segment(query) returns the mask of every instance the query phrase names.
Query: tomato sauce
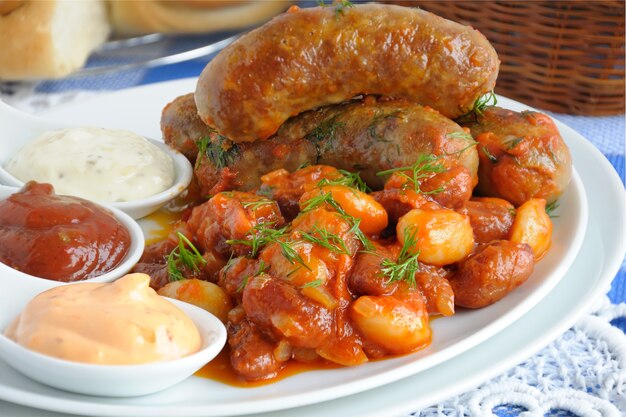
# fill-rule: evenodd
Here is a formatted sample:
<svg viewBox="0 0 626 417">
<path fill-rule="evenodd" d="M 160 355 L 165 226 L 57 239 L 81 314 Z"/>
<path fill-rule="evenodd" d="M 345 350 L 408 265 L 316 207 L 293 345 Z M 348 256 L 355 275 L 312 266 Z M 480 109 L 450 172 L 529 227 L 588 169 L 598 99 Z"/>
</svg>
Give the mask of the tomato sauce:
<svg viewBox="0 0 626 417">
<path fill-rule="evenodd" d="M 288 360 L 275 377 L 254 381 L 248 381 L 237 374 L 231 366 L 229 357 L 230 353 L 230 349 L 227 345 L 217 357 L 207 364 L 199 371 L 194 375 L 209 379 L 240 388 L 252 388 L 271 384 L 294 375 L 304 372 L 318 370 L 337 369 L 343 366 L 331 362 L 320 360 L 309 363 L 304 363 L 293 360 Z"/>
<path fill-rule="evenodd" d="M 71 282 L 92 278 L 108 272 L 120 263 L 130 248 L 130 235 L 127 229 L 107 210 L 89 201 L 76 197 L 55 195 L 52 185 L 29 182 L 21 191 L 0 202 L 0 262 L 25 273 L 47 279 L 64 282 Z"/>
</svg>

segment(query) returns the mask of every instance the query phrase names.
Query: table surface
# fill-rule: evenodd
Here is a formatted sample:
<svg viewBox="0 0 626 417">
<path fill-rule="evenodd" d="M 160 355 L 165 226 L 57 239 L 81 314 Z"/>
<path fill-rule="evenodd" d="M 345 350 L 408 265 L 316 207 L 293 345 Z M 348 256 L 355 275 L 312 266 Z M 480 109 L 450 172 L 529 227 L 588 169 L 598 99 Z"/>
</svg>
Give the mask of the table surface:
<svg viewBox="0 0 626 417">
<path fill-rule="evenodd" d="M 198 76 L 211 56 L 194 60 L 152 68 L 138 68 L 95 76 L 37 83 L 0 83 L 0 98 L 11 104 L 33 112 L 41 111 L 70 100 L 79 100 L 86 95 L 181 78 Z M 601 117 L 591 117 L 556 114 L 550 115 L 575 129 L 589 140 L 603 153 L 613 166 L 624 184 L 625 170 L 625 122 L 624 115 Z M 614 388 L 615 392 L 590 391 L 590 399 L 580 400 L 577 408 L 562 403 L 559 407 L 548 408 L 546 415 L 563 416 L 584 416 L 591 415 L 585 402 L 604 401 L 611 412 L 620 412 L 626 415 L 626 400 L 619 400 L 626 397 L 626 365 L 622 364 L 615 369 L 615 378 L 623 381 Z M 416 411 L 416 415 L 431 416 L 474 415 L 471 411 L 471 403 L 477 391 L 486 390 L 490 386 L 488 381 L 477 389 L 455 397 L 425 410 Z M 623 263 L 612 284 L 608 297 L 614 310 L 618 311 L 610 322 L 618 328 L 626 332 L 626 264 Z M 514 400 L 508 397 L 493 405 L 492 412 L 499 416 L 518 415 L 521 410 L 529 409 L 528 402 Z M 32 410 L 6 403 L 0 401 L 0 416 L 39 416 L 56 414 Z M 212 36 L 205 38 L 204 42 L 214 41 L 216 37 Z M 557 340 L 552 346 L 556 346 L 561 340 Z M 519 373 L 516 368 L 511 373 Z M 564 373 L 554 372 L 558 376 Z M 563 353 L 568 354 L 567 347 Z M 532 379 L 524 377 L 527 382 Z M 626 335 L 623 340 L 626 346 Z"/>
</svg>

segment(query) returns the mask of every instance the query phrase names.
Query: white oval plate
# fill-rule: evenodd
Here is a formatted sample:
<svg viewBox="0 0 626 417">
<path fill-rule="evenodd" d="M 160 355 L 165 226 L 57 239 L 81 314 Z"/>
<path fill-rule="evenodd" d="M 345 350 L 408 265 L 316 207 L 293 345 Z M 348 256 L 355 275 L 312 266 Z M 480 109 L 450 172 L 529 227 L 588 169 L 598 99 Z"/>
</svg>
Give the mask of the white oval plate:
<svg viewBox="0 0 626 417">
<path fill-rule="evenodd" d="M 342 397 L 399 380 L 451 359 L 497 333 L 525 314 L 557 284 L 574 260 L 582 242 L 587 219 L 587 205 L 582 185 L 575 174 L 575 181 L 561 201 L 560 217 L 555 219 L 555 242 L 550 253 L 538 266 L 533 276 L 526 284 L 502 301 L 486 309 L 461 313 L 453 317 L 437 320 L 433 324 L 434 333 L 433 344 L 421 352 L 399 358 L 371 363 L 360 367 L 303 373 L 264 387 L 245 389 L 236 388 L 203 378 L 192 378 L 174 388 L 155 395 L 131 400 L 102 400 L 64 393 L 44 387 L 12 373 L 0 363 L 0 398 L 22 404 L 64 412 L 95 415 L 165 415 L 192 416 L 239 415 L 247 413 L 285 409 Z M 161 108 L 176 96 L 193 90 L 195 80 L 181 80 L 173 82 L 151 85 L 115 93 L 61 108 L 49 115 L 57 119 L 72 123 L 78 116 L 82 121 L 110 127 L 125 127 L 146 135 L 157 136 Z M 476 370 L 448 375 L 445 392 L 477 379 L 477 373 L 489 366 L 482 365 Z M 562 298 L 564 305 L 576 305 L 579 300 L 594 292 L 596 281 L 590 280 L 586 292 L 574 299 Z M 527 347 L 549 342 L 546 335 L 533 335 L 527 335 Z M 585 140 L 572 131 L 564 130 L 564 137 L 571 147 Z M 520 110 L 527 107 L 502 98 L 502 106 Z M 418 398 L 426 399 L 421 392 L 411 390 L 411 400 Z M 518 345 L 501 346 L 505 352 L 515 352 Z M 581 312 L 575 309 L 567 313 L 566 318 Z M 122 114 L 133 114 L 132 118 L 123 121 Z M 143 108 L 142 113 L 130 112 L 131 108 Z M 553 331 L 548 338 L 557 336 Z M 616 252 L 623 246 L 617 245 Z"/>
</svg>

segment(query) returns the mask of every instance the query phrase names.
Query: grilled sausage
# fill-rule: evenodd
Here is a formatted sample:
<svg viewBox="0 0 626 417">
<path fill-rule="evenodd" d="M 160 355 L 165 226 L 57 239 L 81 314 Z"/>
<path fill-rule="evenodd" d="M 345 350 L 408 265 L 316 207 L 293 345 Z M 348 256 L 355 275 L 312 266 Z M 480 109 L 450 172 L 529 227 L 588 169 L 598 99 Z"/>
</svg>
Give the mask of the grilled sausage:
<svg viewBox="0 0 626 417">
<path fill-rule="evenodd" d="M 310 109 L 342 102 L 361 94 L 376 94 L 405 99 L 435 108 L 448 118 L 454 118 L 468 111 L 479 96 L 493 89 L 499 68 L 497 54 L 484 36 L 474 29 L 439 17 L 423 10 L 392 5 L 366 4 L 347 8 L 338 3 L 334 6 L 301 9 L 295 8 L 243 36 L 220 53 L 205 67 L 198 81 L 195 98 L 201 119 L 235 142 L 248 142 L 271 137 L 288 118 Z"/>
<path fill-rule="evenodd" d="M 324 164 L 351 171 L 359 171 L 363 179 L 374 189 L 381 189 L 386 178 L 375 174 L 380 171 L 412 165 L 421 155 L 430 154 L 441 156 L 438 162 L 449 168 L 459 165 L 465 166 L 471 175 L 472 185 L 476 185 L 478 158 L 472 139 L 455 123 L 434 110 L 401 100 L 382 101 L 370 96 L 362 100 L 326 107 L 304 113 L 287 121 L 272 139 L 251 143 L 233 144 L 224 142 L 212 143 L 207 149 L 207 154 L 199 157 L 196 169 L 196 175 L 204 193 L 211 194 L 227 189 L 252 190 L 260 185 L 259 177 L 268 172 L 281 168 L 292 171 L 304 164 Z"/>
<path fill-rule="evenodd" d="M 532 250 L 528 245 L 515 243 L 505 240 L 498 240 L 485 245 L 460 264 L 458 270 L 451 276 L 450 283 L 454 292 L 455 305 L 473 309 L 485 307 L 496 302 L 524 283 L 530 276 L 534 268 L 534 259 Z"/>
<path fill-rule="evenodd" d="M 214 133 L 213 129 L 203 123 L 197 115 L 197 110 L 193 96 L 193 92 L 179 97 L 166 105 L 161 114 L 161 129 L 165 143 L 176 149 L 184 155 L 193 163 L 196 159 L 198 152 L 197 142 L 204 137 L 210 136 Z"/>
<path fill-rule="evenodd" d="M 476 122 L 468 125 L 474 138 L 479 142 L 478 146 L 480 159 L 478 193 L 487 196 L 504 198 L 517 206 L 532 198 L 543 198 L 549 203 L 555 201 L 569 184 L 571 177 L 571 156 L 568 148 L 551 118 L 547 115 L 531 111 L 517 112 L 493 106 L 486 108 L 477 118 Z"/>
</svg>

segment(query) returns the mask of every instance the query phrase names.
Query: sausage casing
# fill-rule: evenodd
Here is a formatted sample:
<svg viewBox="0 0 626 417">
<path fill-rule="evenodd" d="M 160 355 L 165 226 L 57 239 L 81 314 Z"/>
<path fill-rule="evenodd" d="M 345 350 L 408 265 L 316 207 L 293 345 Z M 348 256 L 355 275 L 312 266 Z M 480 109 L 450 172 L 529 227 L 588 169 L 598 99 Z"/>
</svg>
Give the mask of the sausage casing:
<svg viewBox="0 0 626 417">
<path fill-rule="evenodd" d="M 551 118 L 544 114 L 532 111 L 517 112 L 493 106 L 484 110 L 474 123 L 468 125 L 474 138 L 479 142 L 478 148 L 480 160 L 478 194 L 486 196 L 503 198 L 518 206 L 532 198 L 544 198 L 550 203 L 558 199 L 570 182 L 572 169 L 572 161 L 570 151 Z"/>
<path fill-rule="evenodd" d="M 250 143 L 234 144 L 224 152 L 221 159 L 199 156 L 196 171 L 198 181 L 205 193 L 210 194 L 226 189 L 251 190 L 260 185 L 259 177 L 270 171 L 282 168 L 292 171 L 305 164 L 324 164 L 354 172 L 358 171 L 369 186 L 375 189 L 381 189 L 386 178 L 375 175 L 380 171 L 412 165 L 422 155 L 440 155 L 439 162 L 448 168 L 458 165 L 466 166 L 475 185 L 477 181 L 478 156 L 472 139 L 457 124 L 433 109 L 413 104 L 403 100 L 377 101 L 371 96 L 364 99 L 326 107 L 303 113 L 287 121 L 272 139 Z"/>
<path fill-rule="evenodd" d="M 494 88 L 499 66 L 497 54 L 486 38 L 475 29 L 439 17 L 421 9 L 379 4 L 363 4 L 338 10 L 336 6 L 296 9 L 278 16 L 261 27 L 246 34 L 221 52 L 205 67 L 198 81 L 195 97 L 201 119 L 235 142 L 247 142 L 269 138 L 290 117 L 307 110 L 348 100 L 360 94 L 376 94 L 406 99 L 435 108 L 450 119 L 469 111 L 476 99 Z"/>
</svg>

